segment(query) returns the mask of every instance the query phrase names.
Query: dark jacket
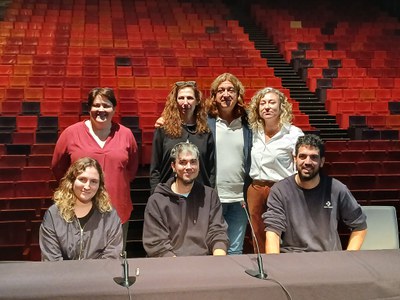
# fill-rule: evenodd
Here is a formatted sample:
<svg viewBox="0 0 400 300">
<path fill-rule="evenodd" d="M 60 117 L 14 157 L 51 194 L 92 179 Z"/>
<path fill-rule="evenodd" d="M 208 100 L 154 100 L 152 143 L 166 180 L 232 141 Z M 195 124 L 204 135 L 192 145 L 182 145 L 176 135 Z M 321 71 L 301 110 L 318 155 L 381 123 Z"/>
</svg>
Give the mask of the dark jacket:
<svg viewBox="0 0 400 300">
<path fill-rule="evenodd" d="M 224 219 L 222 213 L 222 207 L 217 194 L 215 190 L 198 182 L 195 181 L 192 189 L 187 198 L 174 193 L 170 188 L 175 178 L 171 178 L 165 183 L 158 184 L 154 192 L 150 197 L 147 203 L 144 216 L 143 239 L 143 245 L 149 257 L 178 256 L 195 256 L 212 254 L 215 249 L 222 249 L 226 251 L 229 243 L 227 232 L 227 224 Z"/>
<path fill-rule="evenodd" d="M 215 187 L 216 178 L 215 169 L 215 146 L 213 136 L 210 132 L 201 134 L 188 132 L 186 129 L 181 130 L 183 133 L 181 137 L 177 138 L 172 138 L 168 136 L 163 128 L 156 128 L 154 135 L 152 149 L 152 157 L 150 169 L 150 180 L 151 192 L 153 192 L 158 183 L 165 183 L 173 174 L 170 158 L 170 153 L 172 149 L 177 143 L 189 141 L 198 147 L 200 154 L 200 169 L 198 181 L 210 187 Z"/>
<path fill-rule="evenodd" d="M 42 256 L 42 260 L 47 261 L 70 260 L 107 258 L 119 258 L 122 250 L 122 228 L 120 220 L 115 209 L 110 212 L 102 213 L 96 208 L 82 229 L 76 217 L 72 222 L 66 222 L 61 216 L 57 207 L 54 203 L 46 212 L 40 228 L 39 240 Z"/>
</svg>

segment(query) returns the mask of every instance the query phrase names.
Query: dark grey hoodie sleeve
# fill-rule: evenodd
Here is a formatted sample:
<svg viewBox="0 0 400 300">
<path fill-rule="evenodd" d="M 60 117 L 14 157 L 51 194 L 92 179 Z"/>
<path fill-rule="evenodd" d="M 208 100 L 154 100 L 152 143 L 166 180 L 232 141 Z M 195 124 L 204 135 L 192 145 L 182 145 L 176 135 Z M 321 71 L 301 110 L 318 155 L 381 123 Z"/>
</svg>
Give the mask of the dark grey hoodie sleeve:
<svg viewBox="0 0 400 300">
<path fill-rule="evenodd" d="M 149 257 L 175 256 L 169 235 L 169 231 L 163 221 L 161 216 L 160 209 L 155 201 L 155 197 L 151 196 L 148 201 L 146 207 L 144 216 L 143 237 L 143 245 L 146 252 Z"/>
</svg>

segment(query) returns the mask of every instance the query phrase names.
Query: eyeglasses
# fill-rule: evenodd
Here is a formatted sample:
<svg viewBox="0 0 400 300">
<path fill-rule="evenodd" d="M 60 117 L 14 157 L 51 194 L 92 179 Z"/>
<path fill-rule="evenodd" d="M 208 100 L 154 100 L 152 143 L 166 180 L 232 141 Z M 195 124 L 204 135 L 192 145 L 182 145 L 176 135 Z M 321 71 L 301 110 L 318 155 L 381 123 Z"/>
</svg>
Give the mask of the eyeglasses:
<svg viewBox="0 0 400 300">
<path fill-rule="evenodd" d="M 197 88 L 197 84 L 196 81 L 179 81 L 174 84 L 178 87 L 187 86 L 191 86 L 195 88 Z"/>
</svg>

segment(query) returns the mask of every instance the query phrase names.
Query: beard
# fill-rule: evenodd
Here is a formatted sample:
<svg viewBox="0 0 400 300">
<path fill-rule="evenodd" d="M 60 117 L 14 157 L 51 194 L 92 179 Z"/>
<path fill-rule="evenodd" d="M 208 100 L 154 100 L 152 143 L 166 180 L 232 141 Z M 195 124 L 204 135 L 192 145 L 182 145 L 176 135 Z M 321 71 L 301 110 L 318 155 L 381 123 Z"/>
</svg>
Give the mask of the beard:
<svg viewBox="0 0 400 300">
<path fill-rule="evenodd" d="M 298 172 L 298 175 L 300 179 L 300 180 L 305 182 L 310 181 L 316 177 L 319 173 L 319 168 L 315 168 L 317 169 L 312 169 L 312 170 L 305 174 L 302 171 L 301 173 L 301 168 Z"/>
<path fill-rule="evenodd" d="M 191 185 L 194 181 L 196 179 L 192 178 L 194 179 L 187 179 L 181 178 L 181 182 L 185 185 Z"/>
<path fill-rule="evenodd" d="M 194 183 L 192 182 L 194 182 L 196 178 L 195 177 L 193 178 L 189 178 L 176 174 L 175 175 L 176 180 L 180 182 L 180 184 L 185 185 L 183 186 L 188 186 L 192 184 Z"/>
</svg>

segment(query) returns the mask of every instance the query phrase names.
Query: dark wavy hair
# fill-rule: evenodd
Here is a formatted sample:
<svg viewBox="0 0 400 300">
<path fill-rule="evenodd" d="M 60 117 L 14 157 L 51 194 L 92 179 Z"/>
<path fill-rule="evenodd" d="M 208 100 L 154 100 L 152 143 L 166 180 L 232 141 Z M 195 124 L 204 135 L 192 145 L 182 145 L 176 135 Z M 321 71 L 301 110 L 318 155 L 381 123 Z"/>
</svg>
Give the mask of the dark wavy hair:
<svg viewBox="0 0 400 300">
<path fill-rule="evenodd" d="M 306 134 L 306 135 L 299 137 L 297 142 L 295 146 L 295 155 L 297 156 L 299 148 L 303 146 L 309 146 L 320 149 L 319 150 L 320 156 L 321 158 L 325 156 L 325 145 L 322 139 L 318 136 L 314 134 Z"/>
</svg>

